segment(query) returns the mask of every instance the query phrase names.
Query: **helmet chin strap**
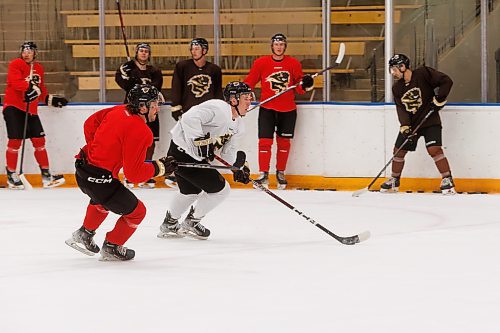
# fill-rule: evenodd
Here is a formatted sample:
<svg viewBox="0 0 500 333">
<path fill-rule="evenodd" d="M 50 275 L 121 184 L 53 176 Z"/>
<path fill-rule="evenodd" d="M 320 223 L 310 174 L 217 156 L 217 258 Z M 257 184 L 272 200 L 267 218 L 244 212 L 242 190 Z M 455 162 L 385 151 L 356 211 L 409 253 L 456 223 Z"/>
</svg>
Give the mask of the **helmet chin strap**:
<svg viewBox="0 0 500 333">
<path fill-rule="evenodd" d="M 244 117 L 239 111 L 238 107 L 239 105 L 239 99 L 237 99 L 237 101 L 236 105 L 232 105 L 235 109 L 237 113 L 240 117 Z"/>
</svg>

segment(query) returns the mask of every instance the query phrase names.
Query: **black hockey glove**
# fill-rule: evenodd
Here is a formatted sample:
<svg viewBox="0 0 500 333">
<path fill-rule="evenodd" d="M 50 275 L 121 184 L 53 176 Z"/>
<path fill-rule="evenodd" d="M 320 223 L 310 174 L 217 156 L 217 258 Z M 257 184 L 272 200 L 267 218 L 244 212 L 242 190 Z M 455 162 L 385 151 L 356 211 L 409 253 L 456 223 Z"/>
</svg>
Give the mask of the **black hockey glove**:
<svg viewBox="0 0 500 333">
<path fill-rule="evenodd" d="M 29 86 L 28 90 L 26 90 L 25 95 L 25 101 L 28 102 L 32 102 L 36 100 L 41 94 L 41 90 L 38 86 L 33 83 L 30 83 Z"/>
<path fill-rule="evenodd" d="M 133 60 L 132 60 L 128 62 L 127 62 L 120 66 L 120 72 L 122 79 L 127 80 L 131 79 L 130 78 L 130 74 L 133 68 Z"/>
<path fill-rule="evenodd" d="M 239 182 L 244 184 L 248 184 L 250 181 L 250 170 L 247 163 L 245 161 L 245 163 L 241 169 L 236 169 L 238 170 L 233 171 L 233 179 L 235 182 Z"/>
<path fill-rule="evenodd" d="M 172 116 L 176 122 L 177 121 L 181 118 L 181 117 L 183 113 L 184 113 L 182 109 L 182 105 L 178 105 L 176 106 L 172 106 L 171 108 Z"/>
<path fill-rule="evenodd" d="M 435 109 L 433 110 L 436 111 L 436 112 L 440 110 L 444 107 L 447 102 L 447 100 L 441 101 L 442 102 L 438 101 L 438 100 L 437 96 L 434 96 L 432 101 L 431 104 L 431 109 Z"/>
<path fill-rule="evenodd" d="M 49 106 L 57 107 L 62 108 L 62 107 L 67 105 L 68 104 L 68 100 L 66 98 L 58 96 L 52 95 L 48 95 L 46 98 L 45 103 Z"/>
<path fill-rule="evenodd" d="M 176 161 L 174 157 L 170 156 L 167 156 L 153 161 L 153 165 L 155 169 L 155 172 L 154 177 L 163 176 L 163 175 L 167 176 L 176 171 L 178 166 Z"/>
<path fill-rule="evenodd" d="M 203 137 L 199 137 L 201 138 L 194 139 L 194 144 L 198 149 L 198 155 L 208 160 L 209 161 L 213 161 L 215 157 L 214 150 L 214 146 L 212 142 L 212 138 L 210 137 L 210 133 L 208 133 Z"/>
<path fill-rule="evenodd" d="M 307 74 L 303 76 L 302 81 L 302 85 L 301 83 L 302 89 L 304 89 L 305 91 L 309 91 L 313 89 L 314 84 L 314 80 L 311 75 Z"/>
</svg>

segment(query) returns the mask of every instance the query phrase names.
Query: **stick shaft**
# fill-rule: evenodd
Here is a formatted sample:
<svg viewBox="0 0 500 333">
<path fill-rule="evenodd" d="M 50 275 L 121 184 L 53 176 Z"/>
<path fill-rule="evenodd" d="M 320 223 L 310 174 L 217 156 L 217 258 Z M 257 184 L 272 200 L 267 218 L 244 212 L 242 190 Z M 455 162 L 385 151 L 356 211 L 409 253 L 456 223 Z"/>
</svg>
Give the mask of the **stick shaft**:
<svg viewBox="0 0 500 333">
<path fill-rule="evenodd" d="M 127 56 L 127 60 L 131 61 L 130 60 L 130 55 L 128 47 L 127 39 L 125 31 L 125 28 L 121 11 L 121 7 L 120 2 L 119 0 L 116 0 L 116 3 L 118 11 L 120 21 L 121 29 Z"/>
</svg>

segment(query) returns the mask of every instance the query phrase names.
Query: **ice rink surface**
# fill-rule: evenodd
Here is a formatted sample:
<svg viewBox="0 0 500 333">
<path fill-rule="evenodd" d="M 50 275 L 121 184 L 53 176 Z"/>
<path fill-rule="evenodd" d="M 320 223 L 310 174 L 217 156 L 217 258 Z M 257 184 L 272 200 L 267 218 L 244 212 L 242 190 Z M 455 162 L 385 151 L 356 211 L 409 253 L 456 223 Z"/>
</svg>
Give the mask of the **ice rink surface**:
<svg viewBox="0 0 500 333">
<path fill-rule="evenodd" d="M 446 197 L 436 194 L 389 194 L 367 193 L 358 198 L 351 197 L 351 192 L 282 191 L 278 194 L 330 230 L 341 235 L 352 235 L 369 229 L 373 236 L 364 243 L 348 246 L 341 244 L 271 197 L 256 190 L 233 190 L 229 198 L 202 221 L 212 232 L 209 240 L 177 239 L 158 239 L 156 235 L 174 191 L 165 189 L 137 190 L 136 195 L 144 201 L 148 210 L 146 218 L 126 245 L 136 250 L 136 258 L 130 262 L 102 262 L 72 249 L 63 242 L 82 224 L 87 198 L 77 189 L 35 190 L 31 192 L 0 190 L 1 215 L 0 220 L 0 332 L 121 332 L 399 332 L 409 333 L 438 332 L 500 332 L 500 195 L 461 195 Z M 111 214 L 98 231 L 95 241 L 101 246 L 106 231 L 113 227 L 116 217 Z"/>
</svg>

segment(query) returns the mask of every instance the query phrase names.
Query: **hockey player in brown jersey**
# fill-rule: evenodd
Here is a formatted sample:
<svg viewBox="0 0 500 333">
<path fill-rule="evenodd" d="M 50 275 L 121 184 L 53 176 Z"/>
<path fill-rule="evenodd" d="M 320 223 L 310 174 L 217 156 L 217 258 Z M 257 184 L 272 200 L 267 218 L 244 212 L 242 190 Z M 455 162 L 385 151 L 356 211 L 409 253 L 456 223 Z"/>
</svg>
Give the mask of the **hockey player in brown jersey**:
<svg viewBox="0 0 500 333">
<path fill-rule="evenodd" d="M 447 97 L 453 84 L 451 78 L 447 75 L 432 68 L 424 66 L 411 70 L 409 58 L 403 54 L 395 54 L 389 61 L 389 70 L 395 80 L 392 90 L 400 124 L 400 130 L 397 137 L 394 149 L 395 156 L 392 162 L 392 176 L 381 185 L 381 192 L 395 192 L 399 191 L 400 179 L 405 162 L 404 157 L 408 151 L 415 151 L 418 139 L 423 135 L 428 154 L 432 157 L 442 177 L 440 189 L 443 194 L 456 194 L 449 164 L 442 148 L 442 125 L 438 110 L 443 108 L 447 101 Z M 424 119 L 431 110 L 435 110 L 425 121 Z M 416 132 L 412 130 L 422 123 Z M 405 146 L 399 149 L 407 141 Z"/>
</svg>

